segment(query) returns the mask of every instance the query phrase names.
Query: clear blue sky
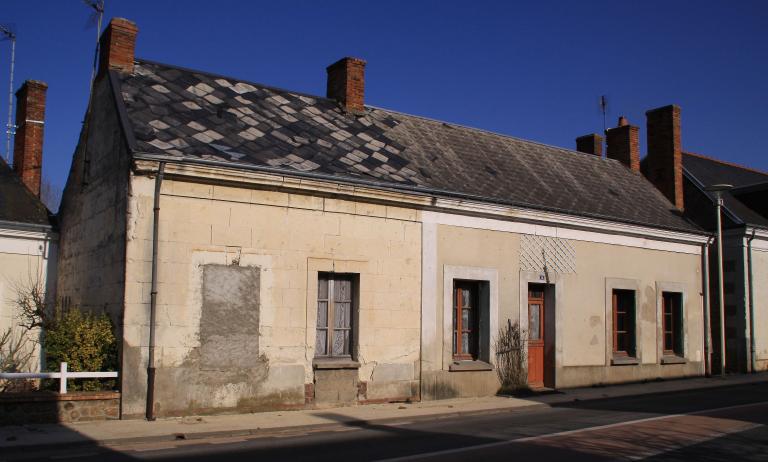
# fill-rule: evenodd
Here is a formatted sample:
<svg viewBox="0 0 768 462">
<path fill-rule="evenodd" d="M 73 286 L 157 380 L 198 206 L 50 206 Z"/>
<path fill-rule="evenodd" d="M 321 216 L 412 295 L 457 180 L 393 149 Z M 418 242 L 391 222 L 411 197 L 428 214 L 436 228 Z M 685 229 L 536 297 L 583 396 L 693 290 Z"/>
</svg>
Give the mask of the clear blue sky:
<svg viewBox="0 0 768 462">
<path fill-rule="evenodd" d="M 325 93 L 325 66 L 346 54 L 367 59 L 366 102 L 378 106 L 481 128 L 573 149 L 575 136 L 603 130 L 597 102 L 600 94 L 609 95 L 609 127 L 622 114 L 641 127 L 641 141 L 645 145 L 645 110 L 675 102 L 683 108 L 683 148 L 768 171 L 768 83 L 768 1 L 508 1 L 362 1 L 106 0 L 107 17 L 119 16 L 134 20 L 140 28 L 136 56 L 314 94 Z M 25 79 L 39 79 L 49 83 L 43 174 L 57 184 L 64 185 L 85 109 L 96 33 L 95 26 L 87 27 L 89 9 L 79 0 L 3 0 L 0 22 L 14 24 L 18 33 L 16 87 Z M 4 129 L 7 99 L 9 44 L 0 42 L 0 118 Z"/>
</svg>

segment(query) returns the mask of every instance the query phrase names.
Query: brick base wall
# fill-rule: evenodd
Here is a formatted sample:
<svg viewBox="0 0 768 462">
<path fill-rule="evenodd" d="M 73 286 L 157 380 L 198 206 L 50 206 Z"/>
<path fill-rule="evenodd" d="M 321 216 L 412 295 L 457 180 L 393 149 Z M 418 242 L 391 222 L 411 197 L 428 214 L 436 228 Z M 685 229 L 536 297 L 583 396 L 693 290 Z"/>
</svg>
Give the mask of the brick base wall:
<svg viewBox="0 0 768 462">
<path fill-rule="evenodd" d="M 33 423 L 81 422 L 86 421 L 114 420 L 119 418 L 119 412 L 120 392 L 75 392 L 62 395 L 54 392 L 31 392 L 29 393 L 16 393 L 0 394 L 0 425 L 17 425 Z"/>
</svg>

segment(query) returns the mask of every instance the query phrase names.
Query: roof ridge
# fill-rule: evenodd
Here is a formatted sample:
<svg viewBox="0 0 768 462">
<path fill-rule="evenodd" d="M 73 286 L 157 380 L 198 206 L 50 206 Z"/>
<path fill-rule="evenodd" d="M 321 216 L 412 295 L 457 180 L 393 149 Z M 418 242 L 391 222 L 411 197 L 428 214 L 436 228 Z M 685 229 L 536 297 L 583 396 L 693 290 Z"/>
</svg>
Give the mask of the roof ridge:
<svg viewBox="0 0 768 462">
<path fill-rule="evenodd" d="M 701 154 L 688 151 L 683 151 L 683 155 L 684 154 L 718 163 L 729 166 L 756 173 L 763 175 L 768 176 L 768 172 L 762 171 L 754 168 L 748 167 L 732 162 L 719 159 L 709 156 Z"/>
</svg>

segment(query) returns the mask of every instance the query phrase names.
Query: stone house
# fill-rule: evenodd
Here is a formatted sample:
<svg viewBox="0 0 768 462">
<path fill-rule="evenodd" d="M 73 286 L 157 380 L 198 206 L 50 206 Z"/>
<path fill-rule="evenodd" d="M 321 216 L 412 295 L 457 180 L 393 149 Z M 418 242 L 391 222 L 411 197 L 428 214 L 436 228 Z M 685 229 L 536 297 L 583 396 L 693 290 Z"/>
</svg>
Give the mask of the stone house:
<svg viewBox="0 0 768 462">
<path fill-rule="evenodd" d="M 630 152 L 631 137 L 615 142 L 606 158 L 365 105 L 365 61 L 347 57 L 328 67 L 327 97 L 308 95 L 232 78 L 135 58 L 136 24 L 113 18 L 102 36 L 100 70 L 93 89 L 92 103 L 71 168 L 60 212 L 61 245 L 58 293 L 87 308 L 108 310 L 121 328 L 121 411 L 124 418 L 238 410 L 246 411 L 496 394 L 495 340 L 501 327 L 518 322 L 528 334 L 529 382 L 533 387 L 563 387 L 704 374 L 704 253 L 707 236 L 615 150 Z"/>
<path fill-rule="evenodd" d="M 17 92 L 16 135 L 14 145 L 13 168 L 0 158 L 0 334 L 11 328 L 15 338 L 21 335 L 28 335 L 35 341 L 38 331 L 27 332 L 19 328 L 20 314 L 16 305 L 18 290 L 27 290 L 36 284 L 42 291 L 50 293 L 55 286 L 57 242 L 58 238 L 50 212 L 40 200 L 45 100 L 47 85 L 39 81 L 26 81 Z M 33 370 L 39 370 L 41 363 L 37 361 L 29 366 Z"/>
<path fill-rule="evenodd" d="M 723 253 L 725 320 L 723 331 L 725 338 L 725 363 L 727 372 L 751 372 L 768 370 L 768 173 L 755 170 L 693 153 L 683 152 L 682 157 L 686 201 L 693 206 L 687 208 L 686 215 L 705 229 L 715 231 L 714 194 L 705 190 L 706 186 L 717 184 L 730 184 L 734 188 L 723 193 L 723 226 L 724 230 Z M 717 261 L 713 258 L 709 265 L 712 270 L 710 276 L 712 299 L 712 338 L 720 339 L 717 273 Z M 719 341 L 713 341 L 714 372 L 720 368 L 721 346 Z M 716 256 L 717 248 L 713 246 L 712 256 Z"/>
<path fill-rule="evenodd" d="M 720 319 L 717 246 L 713 236 L 707 248 L 709 258 L 707 263 L 710 299 L 709 326 L 707 333 L 713 373 L 722 373 L 721 360 L 723 347 L 725 347 L 725 372 L 750 372 L 768 369 L 768 299 L 768 173 L 763 172 L 685 151 L 682 147 L 681 108 L 671 105 L 647 112 L 648 123 L 647 134 L 648 155 L 640 163 L 639 148 L 639 128 L 631 125 L 622 116 L 617 127 L 606 131 L 607 156 L 621 159 L 645 176 L 690 220 L 712 235 L 716 233 L 716 197 L 714 192 L 706 191 L 707 187 L 719 184 L 730 184 L 733 188 L 723 193 L 723 219 L 724 239 L 723 254 L 724 286 L 724 322 L 722 330 Z M 577 149 L 586 152 L 600 154 L 604 139 L 595 133 L 577 139 Z"/>
</svg>

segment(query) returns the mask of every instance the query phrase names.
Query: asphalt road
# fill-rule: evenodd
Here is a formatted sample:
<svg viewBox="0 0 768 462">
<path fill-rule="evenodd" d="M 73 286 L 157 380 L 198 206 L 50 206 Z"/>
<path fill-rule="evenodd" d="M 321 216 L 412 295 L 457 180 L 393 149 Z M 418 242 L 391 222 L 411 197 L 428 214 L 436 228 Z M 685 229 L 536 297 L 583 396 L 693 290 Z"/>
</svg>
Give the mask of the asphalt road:
<svg viewBox="0 0 768 462">
<path fill-rule="evenodd" d="M 141 460 L 232 461 L 256 460 L 260 461 L 421 460 L 447 461 L 460 460 L 519 460 L 524 457 L 545 461 L 617 460 L 728 461 L 768 461 L 768 382 L 732 387 L 570 403 L 554 407 L 480 413 L 471 415 L 452 415 L 396 421 L 342 423 L 317 430 L 247 436 L 115 445 L 109 447 L 87 446 L 64 448 L 47 447 L 10 454 L 0 454 L 0 460 L 72 460 L 127 461 Z M 334 419 L 332 409 L 326 417 Z"/>
</svg>

